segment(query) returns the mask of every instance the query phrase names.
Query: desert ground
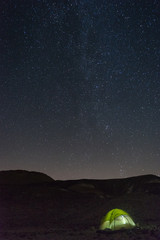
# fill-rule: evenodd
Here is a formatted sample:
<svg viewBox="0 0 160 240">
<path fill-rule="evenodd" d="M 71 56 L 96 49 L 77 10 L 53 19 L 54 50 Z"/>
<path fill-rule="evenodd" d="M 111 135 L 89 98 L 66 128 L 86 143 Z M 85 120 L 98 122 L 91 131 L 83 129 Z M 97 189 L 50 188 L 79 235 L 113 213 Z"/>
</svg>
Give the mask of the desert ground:
<svg viewBox="0 0 160 240">
<path fill-rule="evenodd" d="M 87 179 L 64 181 L 56 181 L 44 174 L 19 170 L 20 171 L 0 171 L 0 240 L 62 240 L 123 240 L 127 239 L 134 240 L 151 240 L 160 239 L 160 178 L 153 175 L 146 175 L 122 179 L 100 180 L 91 180 Z M 107 212 L 114 208 L 119 208 L 129 213 L 136 224 L 136 228 L 129 230 L 114 231 L 108 232 L 99 230 L 100 223 L 102 218 Z"/>
</svg>

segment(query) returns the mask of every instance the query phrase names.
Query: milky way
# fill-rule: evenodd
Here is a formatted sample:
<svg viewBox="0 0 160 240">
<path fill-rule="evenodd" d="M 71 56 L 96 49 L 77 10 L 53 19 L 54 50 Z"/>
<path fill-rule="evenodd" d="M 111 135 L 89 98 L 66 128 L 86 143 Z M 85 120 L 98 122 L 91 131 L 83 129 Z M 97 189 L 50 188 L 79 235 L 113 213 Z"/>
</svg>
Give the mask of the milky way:
<svg viewBox="0 0 160 240">
<path fill-rule="evenodd" d="M 62 0 L 57 1 L 41 0 L 1 0 L 0 21 L 1 25 L 0 32 L 0 169 L 24 169 L 44 172 L 56 179 L 97 178 L 117 178 L 150 173 L 160 175 L 160 169 L 160 20 L 160 5 L 158 0 L 127 0 L 123 1 L 117 0 Z"/>
</svg>

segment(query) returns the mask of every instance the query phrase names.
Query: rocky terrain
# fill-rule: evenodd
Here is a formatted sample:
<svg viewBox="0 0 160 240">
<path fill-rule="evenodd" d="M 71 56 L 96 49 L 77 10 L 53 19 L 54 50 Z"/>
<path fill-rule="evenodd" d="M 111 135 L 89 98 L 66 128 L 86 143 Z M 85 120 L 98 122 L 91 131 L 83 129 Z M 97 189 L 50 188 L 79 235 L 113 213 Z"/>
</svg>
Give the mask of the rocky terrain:
<svg viewBox="0 0 160 240">
<path fill-rule="evenodd" d="M 146 175 L 122 179 L 100 180 L 84 179 L 80 180 L 56 181 L 43 173 L 31 172 L 19 170 L 15 171 L 0 171 L 0 239 L 5 240 L 17 240 L 21 239 L 44 240 L 88 240 L 95 239 L 106 240 L 131 239 L 129 240 L 140 239 L 151 240 L 160 239 L 160 178 L 153 175 Z M 129 213 L 137 225 L 135 229 L 112 232 L 99 231 L 99 226 L 102 218 L 107 212 L 114 208 L 119 208 Z"/>
</svg>

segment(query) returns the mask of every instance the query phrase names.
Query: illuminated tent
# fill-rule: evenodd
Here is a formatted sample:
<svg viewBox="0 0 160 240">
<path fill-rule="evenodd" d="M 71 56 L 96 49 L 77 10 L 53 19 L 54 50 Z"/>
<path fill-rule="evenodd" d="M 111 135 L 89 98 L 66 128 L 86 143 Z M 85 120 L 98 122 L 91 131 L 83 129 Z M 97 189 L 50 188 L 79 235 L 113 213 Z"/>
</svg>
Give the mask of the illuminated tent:
<svg viewBox="0 0 160 240">
<path fill-rule="evenodd" d="M 124 211 L 120 209 L 114 209 L 110 211 L 102 218 L 102 219 L 100 227 L 100 230 L 106 230 L 108 229 L 112 230 L 129 229 L 134 228 L 136 226 L 134 222 L 127 212 Z"/>
</svg>

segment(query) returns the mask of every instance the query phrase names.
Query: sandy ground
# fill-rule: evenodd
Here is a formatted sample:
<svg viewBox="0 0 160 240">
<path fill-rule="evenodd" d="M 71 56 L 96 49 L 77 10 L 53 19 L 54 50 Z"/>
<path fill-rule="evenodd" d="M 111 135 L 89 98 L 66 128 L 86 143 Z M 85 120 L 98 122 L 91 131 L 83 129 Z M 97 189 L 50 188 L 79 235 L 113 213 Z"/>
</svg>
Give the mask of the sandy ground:
<svg viewBox="0 0 160 240">
<path fill-rule="evenodd" d="M 57 229 L 36 229 L 38 228 L 27 230 L 26 229 L 19 231 L 10 231 L 3 233 L 0 234 L 0 239 L 9 240 L 20 240 L 22 239 L 27 240 L 31 239 L 38 240 L 77 240 L 83 239 L 86 240 L 97 239 L 104 240 L 108 239 L 109 240 L 123 240 L 127 239 L 134 240 L 142 239 L 147 240 L 151 240 L 160 239 L 160 230 L 156 229 L 153 230 L 149 229 L 138 229 L 113 232 L 112 233 L 98 232 L 92 227 L 90 228 L 86 229 L 72 229 L 74 228 L 69 229 L 65 229 L 65 228 L 61 229 L 55 228 Z"/>
</svg>

